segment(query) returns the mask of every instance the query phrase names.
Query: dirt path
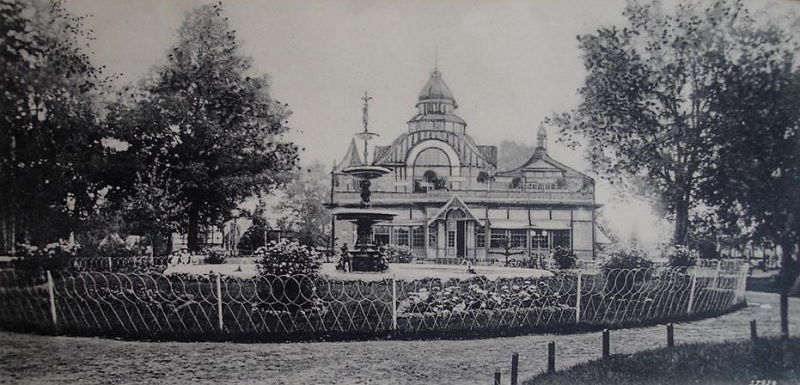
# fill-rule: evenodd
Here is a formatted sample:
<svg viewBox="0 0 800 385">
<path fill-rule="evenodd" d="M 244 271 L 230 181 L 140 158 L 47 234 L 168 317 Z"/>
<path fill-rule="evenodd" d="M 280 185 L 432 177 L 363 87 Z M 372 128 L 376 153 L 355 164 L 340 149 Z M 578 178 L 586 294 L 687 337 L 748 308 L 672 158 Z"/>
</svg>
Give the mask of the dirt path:
<svg viewBox="0 0 800 385">
<path fill-rule="evenodd" d="M 495 367 L 502 366 L 504 382 L 508 381 L 511 352 L 520 352 L 520 378 L 524 379 L 546 368 L 546 343 L 555 339 L 557 346 L 557 369 L 597 358 L 600 354 L 600 333 L 568 335 L 541 335 L 466 341 L 387 341 L 267 344 L 203 343 L 159 343 L 131 342 L 90 338 L 53 337 L 0 332 L 0 384 L 82 383 L 86 384 L 127 383 L 156 384 L 168 383 L 225 384 L 229 383 L 258 384 L 489 384 Z M 749 308 L 724 316 L 675 326 L 676 344 L 698 341 L 718 341 L 749 338 L 749 320 L 756 318 L 760 335 L 777 335 L 779 330 L 778 295 L 748 292 Z M 655 348 L 666 344 L 664 326 L 611 331 L 611 353 L 626 353 Z M 800 298 L 790 301 L 791 331 L 800 332 Z"/>
</svg>

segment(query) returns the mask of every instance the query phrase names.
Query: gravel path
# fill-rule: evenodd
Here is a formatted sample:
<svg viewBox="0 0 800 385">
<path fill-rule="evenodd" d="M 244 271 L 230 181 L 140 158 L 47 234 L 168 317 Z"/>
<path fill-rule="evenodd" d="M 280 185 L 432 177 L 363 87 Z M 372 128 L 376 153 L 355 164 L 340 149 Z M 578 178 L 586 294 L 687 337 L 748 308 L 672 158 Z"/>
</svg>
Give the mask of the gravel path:
<svg viewBox="0 0 800 385">
<path fill-rule="evenodd" d="M 132 342 L 91 338 L 55 337 L 0 332 L 0 384 L 82 383 L 86 384 L 125 383 L 158 384 L 167 383 L 220 384 L 367 384 L 490 384 L 495 367 L 502 366 L 504 382 L 508 381 L 511 352 L 520 352 L 520 380 L 546 369 L 546 343 L 555 339 L 557 346 L 557 369 L 597 358 L 600 354 L 600 334 L 540 335 L 465 341 L 386 341 L 266 344 L 204 343 L 160 343 Z M 675 325 L 676 344 L 698 341 L 718 341 L 749 338 L 749 320 L 756 318 L 760 335 L 777 335 L 779 331 L 778 294 L 747 292 L 750 307 L 722 317 Z M 666 345 L 664 326 L 611 331 L 611 353 L 630 353 Z M 796 334 L 800 329 L 800 299 L 792 298 L 790 304 L 790 329 Z"/>
</svg>

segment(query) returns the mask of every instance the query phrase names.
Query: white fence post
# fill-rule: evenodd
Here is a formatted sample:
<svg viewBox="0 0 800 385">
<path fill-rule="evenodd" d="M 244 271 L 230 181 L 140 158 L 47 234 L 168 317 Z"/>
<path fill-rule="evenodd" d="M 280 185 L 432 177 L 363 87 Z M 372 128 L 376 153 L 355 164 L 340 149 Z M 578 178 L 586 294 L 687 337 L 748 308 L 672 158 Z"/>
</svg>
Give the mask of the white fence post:
<svg viewBox="0 0 800 385">
<path fill-rule="evenodd" d="M 392 330 L 397 330 L 397 288 L 395 275 L 393 273 L 392 278 Z"/>
<path fill-rule="evenodd" d="M 218 322 L 220 331 L 224 331 L 223 316 L 222 298 L 221 289 L 221 279 L 219 273 L 216 277 L 216 288 L 217 300 Z"/>
<path fill-rule="evenodd" d="M 688 308 L 687 310 L 688 314 L 691 314 L 693 310 L 693 305 L 695 293 L 696 283 L 697 277 L 696 273 L 696 268 L 691 268 L 692 276 L 692 280 L 689 299 L 688 304 Z"/>
<path fill-rule="evenodd" d="M 50 308 L 51 317 L 53 324 L 54 328 L 58 328 L 54 292 L 54 283 L 50 270 L 47 271 L 48 289 Z"/>
<path fill-rule="evenodd" d="M 716 273 L 715 271 L 715 273 L 713 282 L 711 288 L 715 289 L 718 288 L 718 280 L 720 276 L 721 268 L 721 259 L 717 261 Z"/>
<path fill-rule="evenodd" d="M 580 322 L 581 316 L 581 296 L 582 286 L 581 271 L 579 268 L 577 271 L 577 287 L 576 310 L 576 323 Z"/>
<path fill-rule="evenodd" d="M 109 266 L 109 270 L 112 270 L 112 259 L 109 255 L 109 257 L 107 257 Z"/>
</svg>

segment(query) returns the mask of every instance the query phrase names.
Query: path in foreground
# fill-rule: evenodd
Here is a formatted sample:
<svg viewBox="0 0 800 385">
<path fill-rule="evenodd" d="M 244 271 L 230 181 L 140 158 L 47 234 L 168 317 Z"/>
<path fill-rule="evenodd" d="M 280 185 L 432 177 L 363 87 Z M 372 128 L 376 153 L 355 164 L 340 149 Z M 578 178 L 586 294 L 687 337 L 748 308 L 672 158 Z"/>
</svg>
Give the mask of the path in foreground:
<svg viewBox="0 0 800 385">
<path fill-rule="evenodd" d="M 539 335 L 466 341 L 386 341 L 268 344 L 196 343 L 162 343 L 132 342 L 91 338 L 56 337 L 0 332 L 0 383 L 82 383 L 86 384 L 119 383 L 163 384 L 167 383 L 220 384 L 232 383 L 255 384 L 340 384 L 363 383 L 386 384 L 428 383 L 443 384 L 490 384 L 495 367 L 501 366 L 504 382 L 508 380 L 511 352 L 520 352 L 520 380 L 545 370 L 548 341 L 555 340 L 557 345 L 557 369 L 597 358 L 600 354 L 600 333 L 566 335 Z M 756 318 L 760 335 L 777 335 L 779 331 L 778 294 L 747 292 L 750 307 L 722 317 L 675 325 L 676 344 L 700 341 L 718 341 L 749 338 L 749 320 Z M 666 346 L 665 327 L 653 327 L 611 331 L 611 353 L 629 353 Z M 800 332 L 800 298 L 790 300 L 790 331 Z"/>
</svg>

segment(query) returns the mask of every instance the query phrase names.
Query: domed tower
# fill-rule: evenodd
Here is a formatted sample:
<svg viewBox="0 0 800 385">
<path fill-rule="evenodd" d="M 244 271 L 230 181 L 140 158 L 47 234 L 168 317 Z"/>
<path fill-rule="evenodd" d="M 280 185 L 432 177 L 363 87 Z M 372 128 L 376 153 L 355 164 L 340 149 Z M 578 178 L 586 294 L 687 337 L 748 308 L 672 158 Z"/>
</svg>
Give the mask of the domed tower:
<svg viewBox="0 0 800 385">
<path fill-rule="evenodd" d="M 443 130 L 465 134 L 466 122 L 458 116 L 453 113 L 458 106 L 454 97 L 451 91 L 442 78 L 442 75 L 437 66 L 431 74 L 430 78 L 420 92 L 418 98 L 418 102 L 416 105 L 418 112 L 408 123 L 410 132 L 421 130 Z"/>
</svg>

